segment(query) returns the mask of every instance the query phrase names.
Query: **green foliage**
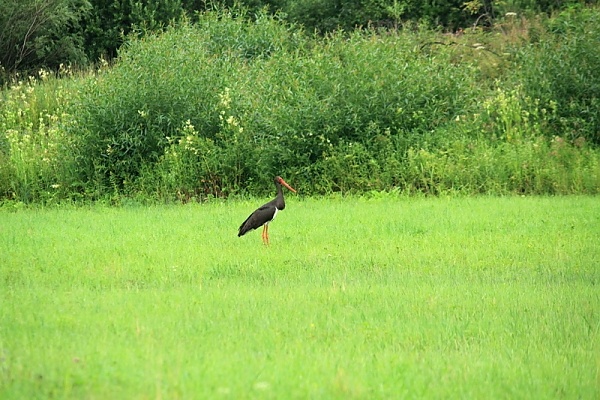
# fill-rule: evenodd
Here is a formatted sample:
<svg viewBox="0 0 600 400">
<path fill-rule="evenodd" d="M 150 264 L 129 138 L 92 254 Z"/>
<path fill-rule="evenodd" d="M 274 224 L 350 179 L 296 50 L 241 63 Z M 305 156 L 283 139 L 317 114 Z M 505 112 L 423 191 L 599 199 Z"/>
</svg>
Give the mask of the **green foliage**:
<svg viewBox="0 0 600 400">
<path fill-rule="evenodd" d="M 471 26 L 494 26 L 506 12 L 530 13 L 535 12 L 548 13 L 578 8 L 585 3 L 581 0 L 551 1 L 516 0 L 497 2 L 486 0 L 359 0 L 218 0 L 214 1 L 194 0 L 28 0 L 20 1 L 0 0 L 0 84 L 10 80 L 16 72 L 25 75 L 43 68 L 58 69 L 60 64 L 86 66 L 104 59 L 111 60 L 115 58 L 129 35 L 143 36 L 149 32 L 160 32 L 174 21 L 200 12 L 220 10 L 228 8 L 253 19 L 266 11 L 287 21 L 304 27 L 310 32 L 316 31 L 325 34 L 341 29 L 348 32 L 369 27 L 395 30 L 416 24 L 449 31 L 462 30 Z"/>
<path fill-rule="evenodd" d="M 47 71 L 42 70 L 38 72 L 42 79 L 41 83 L 32 79 L 24 82 L 19 81 L 2 93 L 0 112 L 0 174 L 0 196 L 5 199 L 12 199 L 24 202 L 41 202 L 45 203 L 63 200 L 70 197 L 81 189 L 74 163 L 77 152 L 74 138 L 68 135 L 67 128 L 71 118 L 66 112 L 66 105 L 72 101 L 72 96 L 76 94 L 77 89 L 66 75 L 70 71 L 63 71 L 65 77 L 59 80 L 50 76 Z"/>
<path fill-rule="evenodd" d="M 597 60 L 590 54 L 579 67 L 570 56 L 565 40 L 574 48 L 589 49 L 595 27 L 566 14 L 554 19 L 529 21 L 508 18 L 493 36 L 475 29 L 452 37 L 425 30 L 388 32 L 366 30 L 349 34 L 338 32 L 323 37 L 313 36 L 263 12 L 248 18 L 247 14 L 219 11 L 200 14 L 195 21 L 183 20 L 160 33 L 131 38 L 116 62 L 86 75 L 62 80 L 40 72 L 41 83 L 31 79 L 2 92 L 4 100 L 0 105 L 0 196 L 26 202 L 84 198 L 117 201 L 130 197 L 186 201 L 245 194 L 271 194 L 273 175 L 283 175 L 305 194 L 389 191 L 439 193 L 596 193 L 600 192 L 599 153 L 596 140 L 595 77 L 589 65 Z M 538 70 L 554 68 L 532 62 L 541 57 L 552 60 L 556 49 L 564 66 L 580 72 L 561 82 L 547 75 L 541 80 Z"/>
<path fill-rule="evenodd" d="M 548 33 L 540 38 L 538 42 L 519 50 L 519 63 L 521 67 L 515 75 L 522 85 L 526 94 L 532 98 L 538 99 L 542 107 L 555 110 L 554 117 L 550 122 L 550 128 L 546 132 L 551 136 L 556 135 L 575 140 L 581 137 L 596 144 L 600 144 L 600 69 L 600 54 L 597 50 L 597 45 L 600 41 L 600 14 L 597 9 L 576 8 L 561 13 L 555 18 L 547 21 Z"/>
<path fill-rule="evenodd" d="M 449 29 L 454 29 L 460 26 L 468 26 L 477 16 L 463 10 L 463 0 L 430 1 L 402 0 L 363 0 L 359 1 L 347 0 L 328 1 L 324 0 L 289 0 L 282 9 L 288 16 L 291 21 L 301 24 L 308 30 L 315 30 L 322 33 L 335 31 L 339 29 L 348 31 L 369 26 L 388 28 L 396 28 L 404 21 L 419 21 L 435 27 L 439 25 Z"/>
<path fill-rule="evenodd" d="M 82 64 L 87 62 L 83 42 L 80 21 L 90 11 L 91 6 L 88 0 L 0 0 L 0 85 L 4 85 L 15 72 L 25 73 L 33 71 L 37 72 L 41 68 L 58 70 L 60 64 Z"/>
<path fill-rule="evenodd" d="M 434 194 L 453 193 L 471 193 L 504 194 L 514 193 L 531 194 L 541 193 L 554 194 L 585 193 L 599 193 L 600 181 L 600 158 L 597 153 L 569 144 L 559 137 L 549 141 L 541 136 L 535 139 L 521 140 L 517 143 L 501 143 L 492 145 L 484 141 L 458 141 L 450 143 L 444 147 L 427 150 L 422 148 L 409 150 L 404 166 L 406 170 L 404 176 L 408 183 L 407 186 L 410 191 Z"/>
<path fill-rule="evenodd" d="M 290 35 L 284 26 L 267 16 L 248 26 L 242 18 L 235 18 L 230 15 L 206 14 L 196 26 L 184 22 L 181 26 L 169 30 L 159 37 L 151 36 L 131 42 L 115 67 L 90 82 L 84 90 L 77 105 L 78 124 L 72 134 L 82 139 L 81 169 L 87 181 L 94 180 L 98 186 L 123 188 L 135 181 L 144 165 L 156 163 L 172 143 L 169 138 L 177 138 L 184 123 L 189 120 L 202 137 L 216 142 L 219 147 L 237 142 L 224 128 L 223 117 L 228 121 L 236 114 L 223 115 L 231 100 L 225 106 L 220 96 L 231 86 L 243 79 L 249 59 L 262 59 L 281 46 L 284 39 Z M 236 173 L 233 180 L 238 181 L 244 175 Z"/>
<path fill-rule="evenodd" d="M 436 143 L 425 143 L 419 148 L 409 149 L 405 161 L 407 184 L 413 190 L 436 194 L 447 192 L 478 193 L 520 193 L 529 194 L 542 193 L 557 194 L 580 193 L 600 193 L 600 154 L 582 138 L 572 142 L 560 136 L 550 137 L 551 123 L 556 119 L 556 109 L 544 109 L 539 102 L 523 96 L 520 89 L 506 90 L 498 87 L 483 103 L 482 113 L 460 116 L 443 128 L 443 140 Z"/>
<path fill-rule="evenodd" d="M 545 13 L 550 14 L 554 12 L 574 7 L 576 8 L 585 4 L 594 4 L 595 0 L 588 1 L 582 0 L 562 0 L 558 1 L 554 0 L 505 0 L 498 3 L 498 7 L 503 11 L 525 12 L 532 13 Z"/>
<path fill-rule="evenodd" d="M 430 59 L 415 52 L 417 38 L 406 35 L 401 38 L 357 34 L 348 39 L 339 34 L 328 38 L 324 46 L 315 48 L 309 56 L 296 59 L 271 58 L 267 69 L 259 75 L 268 78 L 274 74 L 261 97 L 271 106 L 264 111 L 268 113 L 258 119 L 249 119 L 262 124 L 251 128 L 256 132 L 265 132 L 272 139 L 264 145 L 280 147 L 275 153 L 287 164 L 287 176 L 296 174 L 304 180 L 314 182 L 323 180 L 332 158 L 341 148 L 364 149 L 371 153 L 378 152 L 377 147 L 372 145 L 380 133 L 389 131 L 399 145 L 395 150 L 401 152 L 411 143 L 440 123 L 440 116 L 464 112 L 470 105 L 470 99 L 461 95 L 468 94 L 472 82 L 469 68 L 447 67 L 443 53 L 439 59 Z"/>
<path fill-rule="evenodd" d="M 151 193 L 157 198 L 171 201 L 174 197 L 179 201 L 185 202 L 192 201 L 200 201 L 213 197 L 221 197 L 229 195 L 243 184 L 234 178 L 243 175 L 243 167 L 240 161 L 243 157 L 243 153 L 252 151 L 251 143 L 239 140 L 242 132 L 234 118 L 222 122 L 222 126 L 225 137 L 220 134 L 218 140 L 202 137 L 188 119 L 175 138 L 168 137 L 169 143 L 158 162 L 151 164 L 145 164 L 139 184 L 142 191 Z"/>
<path fill-rule="evenodd" d="M 473 69 L 468 66 L 448 65 L 448 53 L 441 53 L 435 59 L 415 53 L 416 38 L 382 37 L 372 34 L 356 34 L 347 39 L 341 34 L 331 35 L 322 45 L 270 17 L 263 15 L 250 24 L 228 15 L 205 14 L 195 27 L 186 23 L 158 37 L 150 37 L 130 43 L 116 66 L 90 85 L 83 93 L 76 113 L 79 117 L 79 130 L 72 133 L 83 138 L 82 168 L 88 181 L 102 175 L 104 187 L 134 185 L 144 165 L 151 166 L 162 157 L 162 163 L 173 164 L 169 139 L 181 137 L 180 129 L 187 120 L 203 143 L 213 143 L 218 150 L 220 170 L 212 172 L 219 177 L 209 179 L 202 174 L 193 178 L 194 182 L 220 182 L 212 194 L 218 195 L 255 181 L 270 188 L 270 176 L 278 173 L 301 177 L 302 184 L 318 179 L 327 153 L 340 142 L 369 144 L 372 131 L 392 130 L 393 134 L 404 136 L 405 150 L 415 135 L 429 131 L 441 123 L 441 116 L 463 113 L 470 107 L 474 90 Z M 198 188 L 191 191 L 205 193 L 205 189 Z"/>
<path fill-rule="evenodd" d="M 86 53 L 94 61 L 103 57 L 111 59 L 116 56 L 118 50 L 130 33 L 135 32 L 141 35 L 148 31 L 160 31 L 171 22 L 180 18 L 184 12 L 180 0 L 161 0 L 157 1 L 139 0 L 89 0 L 93 6 L 91 11 L 83 20 Z"/>
</svg>

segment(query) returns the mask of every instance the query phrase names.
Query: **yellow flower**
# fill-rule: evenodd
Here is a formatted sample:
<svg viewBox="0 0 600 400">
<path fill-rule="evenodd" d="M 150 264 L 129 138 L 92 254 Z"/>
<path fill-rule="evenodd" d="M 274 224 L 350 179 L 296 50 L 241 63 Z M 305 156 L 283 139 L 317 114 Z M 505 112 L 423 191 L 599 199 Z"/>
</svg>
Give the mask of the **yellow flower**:
<svg viewBox="0 0 600 400">
<path fill-rule="evenodd" d="M 238 123 L 235 118 L 234 116 L 229 116 L 226 121 L 229 125 L 236 126 L 238 125 Z"/>
</svg>

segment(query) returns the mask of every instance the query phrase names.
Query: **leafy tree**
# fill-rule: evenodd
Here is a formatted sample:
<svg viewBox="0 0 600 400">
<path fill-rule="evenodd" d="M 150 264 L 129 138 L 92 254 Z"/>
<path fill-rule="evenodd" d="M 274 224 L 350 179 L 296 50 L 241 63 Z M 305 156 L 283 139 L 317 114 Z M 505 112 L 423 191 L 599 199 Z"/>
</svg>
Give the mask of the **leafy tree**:
<svg viewBox="0 0 600 400">
<path fill-rule="evenodd" d="M 19 1 L 9 0 L 0 0 L 0 65 L 3 73 L 0 80 L 15 72 L 33 70 L 42 67 L 53 69 L 57 68 L 61 63 L 86 63 L 86 59 L 79 22 L 91 10 L 91 5 L 88 0 L 23 0 Z"/>
<path fill-rule="evenodd" d="M 91 60 L 96 60 L 103 55 L 109 59 L 115 57 L 119 48 L 123 43 L 126 36 L 135 30 L 146 31 L 153 31 L 161 29 L 174 20 L 178 19 L 183 13 L 182 0 L 162 0 L 158 1 L 140 0 L 90 0 L 93 7 L 91 12 L 85 19 L 85 25 L 84 34 L 87 53 Z"/>
</svg>

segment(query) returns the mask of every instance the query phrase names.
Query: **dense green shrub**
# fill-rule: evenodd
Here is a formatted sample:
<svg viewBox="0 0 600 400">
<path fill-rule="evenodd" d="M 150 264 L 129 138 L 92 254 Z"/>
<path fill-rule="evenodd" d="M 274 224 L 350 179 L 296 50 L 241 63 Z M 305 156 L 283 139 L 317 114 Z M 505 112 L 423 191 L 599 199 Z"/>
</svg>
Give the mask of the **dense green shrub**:
<svg viewBox="0 0 600 400">
<path fill-rule="evenodd" d="M 537 42 L 518 50 L 518 62 L 519 68 L 514 77 L 522 84 L 526 94 L 533 99 L 539 99 L 543 107 L 555 110 L 555 118 L 550 121 L 551 125 L 547 132 L 550 136 L 559 135 L 574 141 L 580 137 L 600 145 L 600 73 L 600 53 L 597 48 L 600 41 L 600 13 L 598 9 L 576 8 L 561 13 L 555 18 L 547 21 L 548 33 L 541 36 Z"/>
<path fill-rule="evenodd" d="M 321 163 L 334 147 L 356 143 L 369 147 L 374 135 L 387 130 L 407 147 L 446 119 L 465 112 L 473 105 L 472 91 L 478 91 L 469 65 L 454 66 L 447 62 L 449 54 L 440 54 L 434 60 L 415 51 L 418 43 L 409 34 L 399 38 L 357 33 L 348 39 L 339 34 L 328 37 L 323 46 L 314 47 L 308 54 L 292 55 L 283 53 L 255 66 L 251 71 L 253 87 L 239 90 L 253 91 L 255 104 L 249 106 L 243 119 L 247 128 L 256 135 L 256 139 L 272 159 L 270 168 L 263 168 L 272 171 L 285 166 L 288 174 L 296 174 L 312 182 L 321 174 Z M 267 103 L 269 107 L 256 107 Z"/>
<path fill-rule="evenodd" d="M 550 13 L 584 4 L 585 0 L 542 1 L 522 0 L 498 1 L 486 0 L 303 0 L 160 0 L 156 1 L 142 0 L 0 0 L 0 63 L 1 79 L 8 81 L 16 71 L 25 74 L 44 68 L 56 69 L 61 65 L 92 65 L 103 59 L 110 61 L 114 58 L 129 35 L 142 36 L 148 32 L 158 32 L 185 16 L 192 16 L 199 12 L 219 10 L 227 8 L 251 18 L 262 15 L 265 10 L 292 23 L 302 26 L 309 32 L 317 31 L 323 34 L 341 29 L 348 32 L 369 27 L 389 29 L 399 29 L 417 24 L 447 31 L 461 31 L 470 26 L 492 26 L 507 12 L 529 13 L 533 12 Z"/>
<path fill-rule="evenodd" d="M 234 18 L 228 14 L 207 14 L 195 26 L 185 22 L 159 36 L 149 35 L 142 39 L 129 43 L 116 66 L 92 80 L 83 92 L 74 112 L 78 115 L 78 124 L 72 134 L 81 138 L 82 157 L 79 162 L 85 181 L 95 180 L 97 187 L 112 187 L 123 188 L 133 183 L 146 163 L 152 164 L 158 161 L 187 120 L 200 132 L 201 137 L 224 143 L 229 140 L 221 131 L 220 97 L 227 87 L 232 87 L 243 78 L 249 61 L 263 58 L 294 41 L 285 39 L 291 35 L 285 26 L 266 16 L 249 25 L 241 18 Z"/>
<path fill-rule="evenodd" d="M 92 5 L 92 10 L 81 20 L 84 28 L 82 33 L 85 39 L 85 50 L 91 60 L 95 61 L 102 57 L 111 59 L 117 55 L 117 51 L 124 42 L 126 37 L 133 32 L 143 33 L 149 31 L 159 31 L 166 27 L 171 22 L 180 18 L 185 11 L 182 7 L 181 0 L 160 0 L 156 1 L 140 0 L 134 1 L 112 0 L 89 0 Z"/>
<path fill-rule="evenodd" d="M 550 140 L 543 137 L 525 139 L 510 143 L 506 142 L 495 143 L 484 140 L 458 140 L 440 148 L 424 149 L 411 149 L 406 156 L 403 176 L 406 180 L 405 189 L 411 192 L 423 192 L 432 194 L 451 193 L 455 192 L 471 194 L 565 194 L 588 193 L 596 194 L 600 192 L 600 155 L 582 144 L 571 144 L 559 137 Z"/>
<path fill-rule="evenodd" d="M 119 61 L 109 72 L 92 81 L 83 93 L 78 104 L 78 128 L 72 134 L 83 139 L 81 165 L 85 181 L 96 180 L 96 186 L 123 189 L 134 186 L 142 171 L 160 160 L 172 166 L 173 143 L 185 136 L 181 128 L 189 120 L 203 145 L 213 143 L 219 151 L 220 169 L 210 177 L 196 169 L 195 182 L 209 182 L 215 194 L 223 193 L 225 187 L 234 190 L 253 181 L 270 182 L 263 177 L 279 173 L 298 177 L 299 181 L 308 184 L 319 177 L 322 162 L 333 147 L 343 143 L 358 143 L 369 147 L 371 132 L 388 130 L 404 144 L 404 150 L 421 135 L 474 106 L 472 94 L 477 88 L 470 65 L 454 65 L 448 62 L 449 54 L 442 52 L 433 58 L 420 54 L 415 38 L 358 33 L 349 37 L 339 34 L 330 36 L 321 44 L 271 17 L 263 15 L 250 24 L 229 15 L 206 14 L 196 25 L 183 24 L 158 37 L 150 36 L 129 44 Z"/>
<path fill-rule="evenodd" d="M 543 19 L 535 23 L 536 36 L 527 31 L 527 20 L 497 36 L 474 30 L 450 37 L 425 30 L 385 32 L 375 30 L 314 36 L 265 13 L 248 17 L 241 13 L 212 12 L 199 15 L 193 22 L 185 20 L 163 31 L 131 39 L 115 63 L 76 78 L 59 79 L 41 72 L 42 80 L 29 79 L 0 92 L 0 198 L 32 202 L 47 202 L 82 198 L 119 200 L 122 196 L 185 201 L 243 194 L 271 194 L 273 175 L 281 174 L 303 193 L 395 191 L 431 193 L 600 193 L 600 153 L 594 141 L 594 113 L 565 113 L 560 82 L 535 74 L 540 46 L 563 55 L 563 64 L 582 73 L 572 75 L 564 88 L 577 87 L 582 92 L 570 91 L 568 101 L 577 105 L 597 102 L 592 73 L 586 64 L 577 68 L 567 48 L 587 48 L 595 28 L 577 28 L 586 22 L 569 17 L 570 28 L 558 34 L 564 23 Z M 557 56 L 546 53 L 545 61 Z M 596 62 L 589 54 L 586 63 Z"/>
<path fill-rule="evenodd" d="M 70 87 L 71 81 L 66 78 L 59 80 L 49 77 L 48 72 L 43 72 L 44 81 L 40 85 L 33 80 L 17 83 L 6 90 L 2 95 L 0 103 L 0 199 L 12 199 L 25 202 L 49 202 L 67 199 L 80 192 L 82 188 L 75 165 L 77 150 L 74 138 L 69 136 L 66 129 L 71 117 L 65 112 L 66 106 L 71 100 L 71 96 L 76 94 L 76 87 Z"/>
<path fill-rule="evenodd" d="M 60 64 L 86 64 L 87 60 L 83 43 L 84 39 L 80 22 L 91 9 L 90 1 L 84 0 L 47 0 L 43 1 L 29 0 L 0 0 L 0 85 L 4 84 L 16 73 L 38 72 L 41 68 L 58 70 Z"/>
</svg>

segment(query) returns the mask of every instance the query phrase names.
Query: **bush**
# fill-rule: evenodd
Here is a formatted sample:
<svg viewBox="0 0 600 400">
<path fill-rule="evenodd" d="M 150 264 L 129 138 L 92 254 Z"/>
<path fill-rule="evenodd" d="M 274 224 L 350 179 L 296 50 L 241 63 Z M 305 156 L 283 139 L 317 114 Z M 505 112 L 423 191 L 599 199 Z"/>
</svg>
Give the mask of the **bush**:
<svg viewBox="0 0 600 400">
<path fill-rule="evenodd" d="M 506 39 L 474 30 L 451 38 L 428 31 L 333 33 L 321 39 L 262 12 L 250 19 L 241 14 L 212 12 L 199 15 L 197 22 L 183 21 L 161 33 L 131 39 L 114 65 L 73 80 L 48 79 L 40 84 L 33 80 L 2 93 L 5 101 L 0 102 L 0 197 L 23 201 L 50 201 L 73 198 L 121 200 L 121 196 L 186 201 L 243 194 L 271 195 L 273 175 L 282 175 L 304 193 L 398 191 L 430 193 L 597 193 L 600 189 L 597 146 L 592 140 L 593 119 L 586 119 L 578 136 L 557 127 L 575 126 L 582 117 L 578 113 L 564 114 L 564 103 L 554 97 L 558 86 L 548 78 L 545 82 L 532 73 L 529 56 L 518 46 L 526 46 L 535 57 L 539 43 L 552 43 L 553 35 L 537 22 L 535 44 L 522 44 L 527 35 Z M 580 78 L 593 83 L 586 65 L 568 85 L 581 85 Z M 598 101 L 593 93 L 587 97 L 572 96 L 570 101 Z M 482 41 L 496 46 L 486 53 L 476 49 Z M 423 46 L 451 40 L 457 46 Z"/>
<path fill-rule="evenodd" d="M 407 155 L 405 166 L 406 188 L 409 192 L 422 192 L 435 195 L 444 193 L 485 194 L 596 194 L 600 193 L 600 154 L 582 144 L 571 144 L 559 136 L 549 140 L 544 137 L 537 137 L 511 143 L 503 142 L 494 144 L 485 140 L 469 141 L 457 140 L 444 147 L 428 149 L 410 149 Z"/>
<path fill-rule="evenodd" d="M 265 58 L 281 47 L 289 34 L 285 26 L 266 16 L 252 24 L 246 24 L 242 18 L 235 18 L 228 14 L 204 14 L 196 26 L 183 21 L 179 26 L 171 28 L 161 35 L 150 35 L 128 43 L 116 66 L 88 82 L 73 112 L 78 115 L 78 123 L 71 134 L 82 139 L 80 166 L 85 182 L 95 181 L 94 186 L 101 188 L 124 188 L 132 185 L 145 165 L 157 162 L 178 135 L 185 121 L 189 120 L 202 137 L 221 144 L 231 139 L 222 133 L 220 97 L 227 87 L 234 87 L 245 75 L 251 60 Z"/>
<path fill-rule="evenodd" d="M 92 82 L 81 98 L 77 136 L 83 138 L 82 170 L 86 172 L 85 180 L 101 178 L 100 186 L 107 188 L 133 186 L 144 168 L 146 180 L 153 164 L 160 160 L 161 168 L 173 164 L 173 145 L 189 135 L 181 128 L 188 120 L 202 146 L 213 143 L 220 168 L 209 178 L 201 170 L 185 168 L 195 175 L 196 188 L 185 188 L 185 193 L 208 193 L 201 182 L 210 182 L 211 195 L 220 195 L 248 187 L 269 190 L 272 176 L 278 174 L 295 177 L 296 183 L 309 185 L 320 177 L 323 161 L 332 148 L 344 143 L 358 143 L 368 149 L 372 131 L 388 131 L 403 138 L 405 150 L 419 135 L 430 131 L 451 116 L 463 113 L 473 105 L 472 92 L 476 90 L 472 67 L 447 63 L 450 54 L 440 53 L 433 59 L 416 52 L 417 42 L 409 37 L 383 37 L 370 33 L 357 33 L 349 37 L 339 34 L 331 35 L 321 44 L 271 17 L 263 16 L 250 24 L 230 15 L 206 14 L 195 27 L 186 23 L 158 37 L 149 36 L 128 45 L 119 62 L 109 73 Z"/>
<path fill-rule="evenodd" d="M 0 85 L 6 84 L 15 73 L 26 75 L 33 72 L 37 73 L 40 69 L 57 71 L 61 64 L 84 64 L 88 61 L 85 53 L 83 35 L 81 31 L 80 20 L 92 9 L 88 0 L 46 0 L 42 1 L 28 0 L 15 1 L 11 0 L 0 0 Z"/>
<path fill-rule="evenodd" d="M 60 81 L 44 72 L 40 74 L 45 78 L 42 85 L 32 79 L 18 82 L 3 93 L 0 111 L 0 175 L 0 198 L 17 200 L 24 202 L 38 202 L 47 203 L 71 197 L 72 193 L 81 190 L 77 185 L 77 173 L 74 167 L 74 160 L 77 149 L 73 140 L 66 133 L 66 127 L 72 118 L 65 112 L 66 104 L 71 101 L 70 95 L 77 92 L 68 86 L 72 83 L 66 78 Z"/>
<path fill-rule="evenodd" d="M 93 7 L 82 20 L 82 34 L 85 39 L 85 49 L 90 60 L 95 61 L 102 58 L 111 59 L 117 56 L 118 51 L 128 35 L 137 33 L 141 36 L 148 31 L 159 32 L 172 22 L 178 19 L 185 13 L 180 0 L 161 0 L 155 1 L 141 0 L 133 1 L 111 0 L 90 0 Z"/>
<path fill-rule="evenodd" d="M 595 144 L 600 144 L 600 73 L 600 54 L 597 50 L 597 46 L 600 41 L 600 13 L 598 9 L 576 8 L 559 13 L 556 18 L 547 21 L 547 33 L 540 37 L 539 41 L 519 50 L 518 70 L 514 77 L 522 84 L 525 94 L 533 99 L 538 99 L 543 108 L 555 110 L 555 115 L 546 131 L 547 137 L 560 136 L 572 141 L 582 137 Z"/>
</svg>

